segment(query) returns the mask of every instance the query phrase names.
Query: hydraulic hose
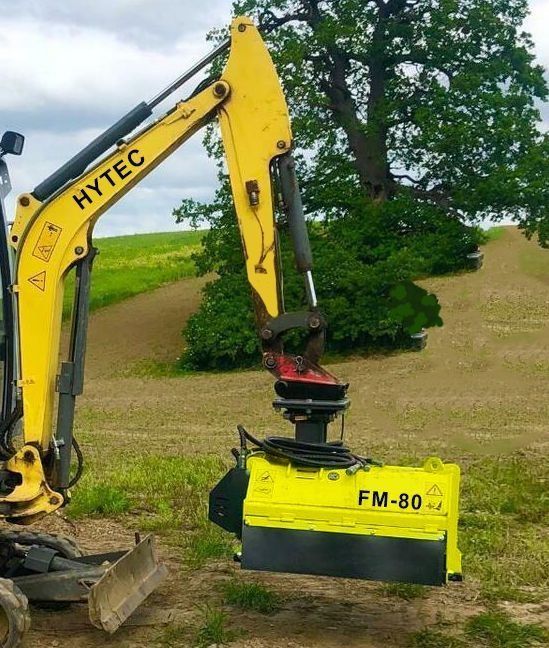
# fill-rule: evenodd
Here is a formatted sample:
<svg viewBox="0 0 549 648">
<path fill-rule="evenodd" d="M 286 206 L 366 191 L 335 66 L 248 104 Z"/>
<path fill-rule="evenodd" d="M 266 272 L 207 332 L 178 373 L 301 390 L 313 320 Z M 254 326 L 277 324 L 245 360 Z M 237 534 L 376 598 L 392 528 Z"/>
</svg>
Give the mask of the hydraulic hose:
<svg viewBox="0 0 549 648">
<path fill-rule="evenodd" d="M 272 436 L 260 441 L 239 424 L 238 429 L 243 447 L 245 447 L 245 442 L 249 441 L 255 445 L 257 449 L 262 451 L 269 455 L 289 461 L 292 465 L 319 468 L 346 469 L 352 473 L 361 468 L 368 470 L 371 465 L 382 465 L 369 458 L 365 458 L 355 454 L 339 440 L 331 442 L 319 443 L 302 442 L 288 437 L 278 437 Z"/>
</svg>

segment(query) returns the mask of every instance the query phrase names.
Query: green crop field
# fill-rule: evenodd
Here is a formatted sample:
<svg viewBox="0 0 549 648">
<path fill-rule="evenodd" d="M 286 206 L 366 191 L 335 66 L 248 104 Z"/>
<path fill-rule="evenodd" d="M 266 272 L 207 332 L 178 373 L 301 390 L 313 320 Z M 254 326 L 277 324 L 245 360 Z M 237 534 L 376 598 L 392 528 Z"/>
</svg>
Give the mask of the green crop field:
<svg viewBox="0 0 549 648">
<path fill-rule="evenodd" d="M 90 303 L 90 310 L 94 310 L 123 300 L 132 296 L 155 289 L 161 285 L 194 275 L 195 269 L 192 255 L 200 246 L 202 232 L 169 232 L 165 233 L 143 234 L 95 239 L 94 244 L 100 251 L 94 262 Z M 64 307 L 64 317 L 70 316 L 73 296 L 74 277 L 72 272 L 66 284 Z"/>
</svg>

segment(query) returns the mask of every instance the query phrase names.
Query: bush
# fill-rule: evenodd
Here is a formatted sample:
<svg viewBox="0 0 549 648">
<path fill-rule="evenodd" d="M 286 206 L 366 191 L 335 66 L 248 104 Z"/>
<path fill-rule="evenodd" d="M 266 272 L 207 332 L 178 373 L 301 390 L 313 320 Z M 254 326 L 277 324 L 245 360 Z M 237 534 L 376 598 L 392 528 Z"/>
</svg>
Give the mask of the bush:
<svg viewBox="0 0 549 648">
<path fill-rule="evenodd" d="M 320 304 L 329 321 L 328 349 L 343 353 L 368 348 L 396 348 L 407 344 L 409 337 L 398 320 L 391 316 L 390 290 L 398 283 L 431 275 L 449 273 L 467 268 L 466 254 L 476 249 L 483 236 L 478 229 L 465 226 L 440 210 L 410 201 L 404 197 L 381 205 L 363 202 L 349 209 L 346 216 L 333 221 L 311 224 L 310 231 L 315 263 L 314 273 Z M 236 239 L 234 230 L 230 226 L 218 230 L 212 239 L 206 238 L 206 245 L 215 243 L 215 255 L 232 261 L 217 268 L 220 277 L 206 286 L 200 310 L 190 319 L 185 333 L 187 348 L 183 356 L 184 367 L 194 369 L 225 369 L 255 365 L 259 358 L 260 346 L 254 323 L 252 302 L 242 262 L 236 264 L 234 250 Z M 295 271 L 287 235 L 281 234 L 286 310 L 299 309 L 305 302 L 303 280 Z M 219 254 L 223 247 L 233 247 L 225 254 Z"/>
</svg>

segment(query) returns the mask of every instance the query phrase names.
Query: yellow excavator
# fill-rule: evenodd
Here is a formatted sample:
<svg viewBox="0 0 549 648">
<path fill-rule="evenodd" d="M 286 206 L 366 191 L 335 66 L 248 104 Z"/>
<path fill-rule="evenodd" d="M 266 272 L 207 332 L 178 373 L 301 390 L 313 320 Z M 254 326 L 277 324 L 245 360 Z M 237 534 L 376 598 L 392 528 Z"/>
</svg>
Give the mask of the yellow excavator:
<svg viewBox="0 0 549 648">
<path fill-rule="evenodd" d="M 131 550 L 86 557 L 69 538 L 20 529 L 69 504 L 71 491 L 82 474 L 83 457 L 73 432 L 76 396 L 82 394 L 91 270 L 96 251 L 92 242 L 93 227 L 102 214 L 196 132 L 217 117 L 220 126 L 263 353 L 263 365 L 276 377 L 274 406 L 293 426 L 293 435 L 258 439 L 239 426 L 240 450 L 234 450 L 236 464 L 210 493 L 209 518 L 242 541 L 237 558 L 245 569 L 438 584 L 461 579 L 461 557 L 457 545 L 459 468 L 430 457 L 421 468 L 386 466 L 352 453 L 341 441 L 328 441 L 328 425 L 348 408 L 347 386 L 320 366 L 327 324 L 318 306 L 312 275 L 312 261 L 292 152 L 292 135 L 288 110 L 277 73 L 258 29 L 249 18 L 239 17 L 231 25 L 230 38 L 148 102 L 142 102 L 29 193 L 18 196 L 14 223 L 9 228 L 2 200 L 11 189 L 4 155 L 22 153 L 24 138 L 16 132 L 6 131 L 0 142 L 0 168 L 3 224 L 0 228 L 2 409 L 0 428 L 0 516 L 5 522 L 0 532 L 0 647 L 17 647 L 29 625 L 28 601 L 59 605 L 88 600 L 92 624 L 113 633 L 160 583 L 167 572 L 156 556 L 153 537 L 138 538 Z M 276 228 L 282 223 L 289 225 L 297 267 L 304 277 L 307 305 L 299 312 L 284 312 Z M 229 54 L 221 75 L 202 81 L 191 95 L 152 121 L 153 109 L 218 57 Z M 59 363 L 64 283 L 71 269 L 76 276 L 69 355 Z M 284 334 L 296 328 L 307 332 L 303 355 L 284 354 Z"/>
</svg>

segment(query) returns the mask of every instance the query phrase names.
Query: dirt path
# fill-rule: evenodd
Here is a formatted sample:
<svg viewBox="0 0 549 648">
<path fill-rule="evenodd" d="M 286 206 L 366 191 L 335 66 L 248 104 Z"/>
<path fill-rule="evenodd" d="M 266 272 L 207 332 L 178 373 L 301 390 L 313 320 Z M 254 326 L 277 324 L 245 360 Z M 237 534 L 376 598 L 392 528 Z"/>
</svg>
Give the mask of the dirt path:
<svg viewBox="0 0 549 648">
<path fill-rule="evenodd" d="M 548 252 L 525 240 L 515 229 L 507 229 L 501 238 L 489 244 L 482 272 L 429 280 L 424 283 L 435 291 L 443 305 L 444 328 L 432 330 L 426 352 L 350 359 L 329 368 L 351 382 L 352 407 L 347 422 L 348 441 L 354 449 L 391 461 L 437 454 L 456 462 L 470 455 L 500 455 L 519 449 L 545 453 L 549 442 L 549 280 Z M 272 380 L 260 371 L 155 379 L 116 375 L 118 369 L 144 359 L 170 360 L 180 352 L 183 320 L 197 306 L 200 280 L 186 280 L 99 312 L 91 316 L 87 387 L 79 405 L 77 425 L 88 453 L 138 454 L 144 451 L 183 455 L 212 454 L 224 457 L 235 443 L 234 425 L 242 421 L 259 436 L 287 431 L 286 424 L 271 411 Z M 150 599 L 151 609 L 172 611 L 177 624 L 197 628 L 197 603 L 220 603 L 220 585 L 238 572 L 241 578 L 266 584 L 283 598 L 283 610 L 272 617 L 231 610 L 231 624 L 247 633 L 233 645 L 239 648 L 335 648 L 344 645 L 354 648 L 405 648 L 409 633 L 443 619 L 447 624 L 479 612 L 479 585 L 471 579 L 448 588 L 430 589 L 427 597 L 411 601 L 386 596 L 379 584 L 294 576 L 239 573 L 236 566 L 220 561 L 194 573 L 184 571 L 174 550 L 160 541 L 160 549 L 172 569 L 169 582 Z M 97 648 L 104 645 L 131 648 L 192 645 L 186 641 L 157 643 L 162 627 L 126 628 L 110 639 L 89 628 L 82 608 L 74 614 L 35 615 L 34 626 L 25 645 L 29 648 Z M 53 517 L 47 525 L 77 535 L 90 550 L 129 543 L 132 530 L 112 521 L 84 521 L 73 528 Z M 540 623 L 547 618 L 548 603 L 512 604 L 514 617 Z"/>
</svg>

